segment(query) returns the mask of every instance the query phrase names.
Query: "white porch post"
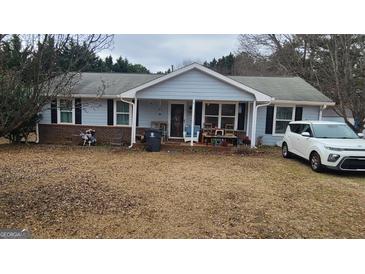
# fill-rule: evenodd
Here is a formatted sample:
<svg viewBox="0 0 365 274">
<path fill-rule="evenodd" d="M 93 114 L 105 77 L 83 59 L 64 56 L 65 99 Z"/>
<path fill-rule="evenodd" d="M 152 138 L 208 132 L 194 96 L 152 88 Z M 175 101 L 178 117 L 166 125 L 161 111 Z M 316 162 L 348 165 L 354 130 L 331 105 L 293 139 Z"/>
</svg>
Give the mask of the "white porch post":
<svg viewBox="0 0 365 274">
<path fill-rule="evenodd" d="M 191 135 L 190 146 L 193 146 L 194 129 L 195 119 L 195 99 L 193 99 L 192 104 L 192 113 L 191 128 Z"/>
<path fill-rule="evenodd" d="M 132 131 L 133 139 L 133 143 L 136 143 L 136 132 L 137 116 L 137 99 L 135 96 L 134 100 L 133 111 L 133 118 Z"/>
<path fill-rule="evenodd" d="M 247 102 L 247 127 L 246 125 L 247 136 L 250 136 L 251 134 L 250 127 L 251 129 L 251 103 L 249 102 Z"/>
<path fill-rule="evenodd" d="M 252 120 L 251 137 L 251 148 L 254 148 L 256 145 L 256 126 L 257 114 L 256 101 L 253 101 L 252 110 Z"/>
</svg>

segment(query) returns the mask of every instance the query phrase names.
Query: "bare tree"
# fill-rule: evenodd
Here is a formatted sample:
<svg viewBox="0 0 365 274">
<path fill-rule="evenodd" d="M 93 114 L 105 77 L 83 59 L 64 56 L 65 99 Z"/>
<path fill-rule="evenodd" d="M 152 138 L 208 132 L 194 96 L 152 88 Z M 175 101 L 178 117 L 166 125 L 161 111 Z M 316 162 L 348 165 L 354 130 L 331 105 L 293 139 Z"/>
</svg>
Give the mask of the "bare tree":
<svg viewBox="0 0 365 274">
<path fill-rule="evenodd" d="M 267 34 L 265 35 L 243 35 L 239 36 L 240 47 L 238 52 L 246 54 L 258 62 L 263 60 L 267 70 L 274 70 L 277 74 L 284 75 L 296 75 L 302 77 L 336 102 L 335 111 L 345 119 L 346 123 L 356 131 L 362 131 L 365 123 L 365 72 L 364 68 L 365 44 L 365 35 L 285 35 Z M 355 120 L 355 126 L 351 123 L 347 114 L 349 109 Z"/>
<path fill-rule="evenodd" d="M 346 123 L 355 130 L 362 131 L 365 123 L 365 35 L 331 35 L 324 39 L 323 46 L 327 53 L 324 58 L 328 62 L 323 62 L 323 67 L 320 71 L 324 76 L 326 80 L 323 85 L 327 93 L 336 103 L 334 110 L 345 119 Z M 347 109 L 350 110 L 355 120 L 355 125 L 351 124 L 347 115 Z"/>
<path fill-rule="evenodd" d="M 249 54 L 244 52 L 236 54 L 234 58 L 233 68 L 232 75 L 259 76 L 269 76 L 282 75 L 276 68 L 267 58 L 261 57 L 254 57 Z"/>
<path fill-rule="evenodd" d="M 74 66 L 85 60 L 87 54 L 96 53 L 110 46 L 113 38 L 111 35 L 65 35 L 44 34 L 40 35 L 17 35 L 19 42 L 19 49 L 14 49 L 14 44 L 9 43 L 13 36 L 0 34 L 0 136 L 7 136 L 8 134 L 21 127 L 36 116 L 41 111 L 44 106 L 59 95 L 65 96 L 69 96 L 73 87 L 77 84 L 82 69 L 82 65 Z M 70 44 L 78 45 L 77 50 L 71 49 Z M 66 54 L 68 58 L 66 60 L 62 59 Z"/>
</svg>

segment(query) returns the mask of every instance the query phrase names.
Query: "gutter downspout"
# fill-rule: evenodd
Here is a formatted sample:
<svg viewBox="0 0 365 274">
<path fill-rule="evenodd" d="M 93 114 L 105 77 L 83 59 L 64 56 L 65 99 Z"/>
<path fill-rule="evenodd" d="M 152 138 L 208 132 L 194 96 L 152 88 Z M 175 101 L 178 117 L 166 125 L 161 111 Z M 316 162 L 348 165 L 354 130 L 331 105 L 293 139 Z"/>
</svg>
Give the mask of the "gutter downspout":
<svg viewBox="0 0 365 274">
<path fill-rule="evenodd" d="M 253 107 L 253 113 L 252 117 L 253 121 L 252 120 L 251 144 L 251 148 L 256 148 L 256 132 L 257 116 L 257 112 L 259 107 L 263 107 L 268 106 L 275 100 L 275 98 L 271 98 L 271 100 L 263 104 L 257 105 L 254 104 Z"/>
<path fill-rule="evenodd" d="M 320 109 L 319 117 L 319 121 L 323 120 L 322 119 L 323 111 L 324 110 L 327 108 L 327 105 L 323 105 Z"/>
<path fill-rule="evenodd" d="M 128 149 L 131 149 L 133 147 L 134 141 L 134 120 L 137 118 L 133 116 L 135 115 L 133 115 L 132 119 L 131 136 L 131 143 L 129 147 L 128 145 Z M 120 99 L 121 101 L 129 104 L 132 105 L 132 113 L 134 113 L 134 111 L 133 111 L 135 106 L 136 105 L 132 102 L 124 100 L 121 96 Z"/>
</svg>

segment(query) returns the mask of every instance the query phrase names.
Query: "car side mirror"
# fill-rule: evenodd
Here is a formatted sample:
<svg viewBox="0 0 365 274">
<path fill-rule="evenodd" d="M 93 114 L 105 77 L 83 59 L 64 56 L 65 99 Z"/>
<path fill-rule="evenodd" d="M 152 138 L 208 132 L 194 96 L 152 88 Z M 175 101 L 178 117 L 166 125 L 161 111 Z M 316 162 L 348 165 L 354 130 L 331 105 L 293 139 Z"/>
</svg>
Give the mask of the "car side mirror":
<svg viewBox="0 0 365 274">
<path fill-rule="evenodd" d="M 304 137 L 310 137 L 310 133 L 308 132 L 303 132 L 300 134 Z"/>
<path fill-rule="evenodd" d="M 358 135 L 360 138 L 364 138 L 364 134 L 362 133 L 358 133 Z"/>
</svg>

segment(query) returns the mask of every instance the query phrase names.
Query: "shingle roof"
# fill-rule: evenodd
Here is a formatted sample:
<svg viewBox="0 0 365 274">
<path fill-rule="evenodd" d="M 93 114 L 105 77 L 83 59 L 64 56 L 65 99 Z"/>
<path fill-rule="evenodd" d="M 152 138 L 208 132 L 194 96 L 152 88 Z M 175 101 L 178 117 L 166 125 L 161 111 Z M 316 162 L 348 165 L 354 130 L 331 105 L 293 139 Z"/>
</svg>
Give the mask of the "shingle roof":
<svg viewBox="0 0 365 274">
<path fill-rule="evenodd" d="M 82 73 L 81 78 L 77 85 L 74 88 L 73 93 L 78 94 L 95 94 L 96 91 L 102 91 L 103 95 L 118 95 L 128 90 L 136 87 L 147 82 L 160 77 L 164 75 L 150 74 L 143 74 L 121 73 Z"/>
<path fill-rule="evenodd" d="M 265 77 L 243 76 L 227 76 L 230 78 L 244 85 L 252 88 L 277 100 L 302 101 L 325 102 L 331 102 L 331 100 L 301 78 L 297 77 Z M 95 94 L 96 90 L 100 94 L 101 90 L 103 95 L 115 96 L 155 79 L 163 76 L 162 74 L 149 74 L 115 73 L 81 73 L 81 79 L 75 87 L 73 92 L 76 94 L 89 95 Z M 102 86 L 104 82 L 105 87 Z"/>
<path fill-rule="evenodd" d="M 229 76 L 230 78 L 235 80 L 241 83 L 265 94 L 275 98 L 277 100 L 302 101 L 329 102 L 333 101 L 327 97 L 300 77 L 264 77 L 242 76 Z"/>
</svg>

